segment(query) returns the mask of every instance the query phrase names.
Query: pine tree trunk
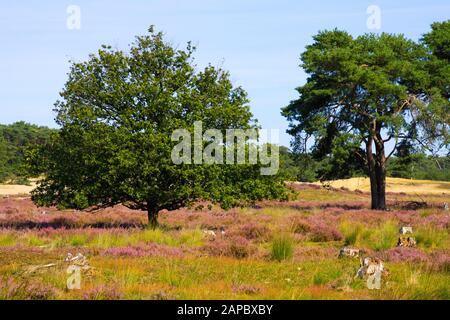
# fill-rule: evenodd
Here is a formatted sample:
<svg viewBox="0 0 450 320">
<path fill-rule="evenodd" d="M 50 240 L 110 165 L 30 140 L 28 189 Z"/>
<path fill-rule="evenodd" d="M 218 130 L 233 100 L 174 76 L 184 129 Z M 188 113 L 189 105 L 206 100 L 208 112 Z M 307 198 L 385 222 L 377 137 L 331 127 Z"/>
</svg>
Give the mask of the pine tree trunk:
<svg viewBox="0 0 450 320">
<path fill-rule="evenodd" d="M 386 172 L 384 163 L 377 163 L 376 166 L 375 175 L 375 179 L 376 181 L 374 182 L 376 190 L 375 195 L 372 195 L 372 209 L 377 210 L 386 210 Z M 373 201 L 374 199 L 375 197 L 375 201 Z"/>
<path fill-rule="evenodd" d="M 374 171 L 370 174 L 371 196 L 371 209 L 373 210 L 377 210 L 378 208 L 379 198 L 378 193 L 377 182 L 377 178 Z"/>
<path fill-rule="evenodd" d="M 371 206 L 372 210 L 386 210 L 386 160 L 384 147 L 384 143 L 382 139 L 381 134 L 378 132 L 375 136 L 370 136 L 367 142 L 366 149 L 367 155 L 368 171 L 370 179 L 371 193 Z M 373 154 L 373 144 L 375 144 L 376 150 L 376 155 Z"/>
<path fill-rule="evenodd" d="M 377 210 L 386 210 L 386 163 L 385 148 L 383 139 L 380 132 L 381 128 L 377 128 L 377 133 L 375 143 L 376 149 L 375 170 L 375 174 L 377 182 Z"/>
<path fill-rule="evenodd" d="M 373 138 L 369 137 L 366 147 L 367 157 L 368 171 L 370 180 L 371 200 L 371 209 L 376 210 L 378 206 L 378 196 L 377 179 L 375 171 L 375 160 L 373 154 L 372 148 L 373 142 Z"/>
</svg>

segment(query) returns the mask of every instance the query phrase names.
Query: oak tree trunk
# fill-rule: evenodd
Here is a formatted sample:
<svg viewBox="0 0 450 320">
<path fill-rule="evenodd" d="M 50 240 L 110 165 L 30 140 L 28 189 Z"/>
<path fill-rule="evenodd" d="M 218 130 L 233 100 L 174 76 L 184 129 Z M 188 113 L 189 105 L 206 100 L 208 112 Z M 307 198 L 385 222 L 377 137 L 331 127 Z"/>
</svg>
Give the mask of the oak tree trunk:
<svg viewBox="0 0 450 320">
<path fill-rule="evenodd" d="M 159 211 L 152 208 L 148 208 L 147 210 L 148 214 L 148 225 L 151 229 L 155 229 L 158 228 L 158 215 Z"/>
</svg>

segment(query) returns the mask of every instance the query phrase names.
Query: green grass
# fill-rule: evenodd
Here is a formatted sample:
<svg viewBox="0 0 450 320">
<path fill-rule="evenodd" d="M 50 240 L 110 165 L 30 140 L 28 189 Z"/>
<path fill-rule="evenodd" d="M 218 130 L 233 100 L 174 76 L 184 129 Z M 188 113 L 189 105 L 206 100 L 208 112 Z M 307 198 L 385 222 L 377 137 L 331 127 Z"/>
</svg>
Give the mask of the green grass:
<svg viewBox="0 0 450 320">
<path fill-rule="evenodd" d="M 398 226 L 399 224 L 395 221 L 386 221 L 379 226 L 371 227 L 365 225 L 361 223 L 357 223 L 346 220 L 339 225 L 339 229 L 344 236 L 345 245 L 350 245 L 365 248 L 363 247 L 379 250 L 395 247 L 399 237 Z M 434 249 L 445 249 L 449 247 L 449 232 L 445 229 L 440 229 L 429 225 L 425 225 L 414 228 L 414 233 L 412 236 L 416 238 L 417 243 L 419 247 L 427 250 Z"/>
<path fill-rule="evenodd" d="M 294 250 L 294 242 L 291 236 L 287 235 L 282 235 L 280 236 L 275 238 L 272 242 L 271 256 L 273 260 L 278 261 L 280 261 L 288 259 L 292 257 Z"/>
<path fill-rule="evenodd" d="M 94 256 L 90 260 L 96 271 L 92 277 L 83 277 L 81 291 L 70 291 L 64 290 L 66 275 L 64 268 L 58 268 L 19 279 L 15 278 L 18 282 L 27 283 L 31 281 L 39 284 L 43 288 L 55 288 L 57 299 L 69 299 L 82 298 L 85 293 L 94 288 L 106 287 L 104 292 L 100 291 L 97 297 L 90 297 L 94 299 L 111 299 L 109 288 L 120 292 L 123 299 L 137 299 L 172 298 L 179 299 L 315 299 L 319 298 L 340 299 L 449 299 L 450 280 L 447 273 L 439 272 L 431 272 L 406 264 L 387 264 L 392 276 L 382 279 L 382 290 L 368 290 L 364 280 L 352 279 L 358 267 L 358 261 L 349 259 L 341 260 L 332 257 L 316 261 L 290 262 L 263 261 L 250 259 L 242 260 L 227 258 L 197 257 L 172 258 L 168 259 L 160 257 L 150 258 L 119 258 Z M 26 290 L 21 290 L 14 296 L 7 296 L 7 288 L 0 286 L 0 298 L 17 299 L 28 299 Z M 14 275 L 21 271 L 19 265 L 8 263 L 0 269 L 1 275 Z M 236 290 L 240 285 L 258 289 L 241 292 Z M 39 263 L 49 262 L 46 258 Z"/>
<path fill-rule="evenodd" d="M 399 236 L 398 231 L 398 224 L 394 221 L 386 221 L 379 226 L 371 227 L 365 225 L 361 223 L 354 223 L 350 221 L 344 221 L 340 224 L 339 229 L 344 236 L 345 245 L 351 245 L 363 248 L 370 248 L 375 250 L 388 249 L 395 246 Z"/>
<path fill-rule="evenodd" d="M 419 247 L 422 247 L 426 249 L 449 249 L 449 235 L 447 230 L 440 229 L 434 228 L 428 225 L 425 226 L 421 226 L 417 228 L 414 233 L 417 242 Z"/>
<path fill-rule="evenodd" d="M 0 234 L 0 247 L 4 247 L 13 246 L 17 241 L 16 237 L 11 233 L 2 233 L 4 234 Z"/>
<path fill-rule="evenodd" d="M 200 229 L 186 230 L 179 232 L 167 232 L 158 229 L 154 230 L 147 229 L 143 230 L 137 230 L 119 234 L 107 230 L 92 236 L 89 235 L 80 230 L 75 233 L 71 233 L 59 235 L 49 238 L 45 236 L 39 236 L 30 231 L 6 231 L 0 234 L 0 247 L 7 247 L 15 245 L 20 245 L 32 247 L 41 247 L 45 246 L 53 248 L 76 247 L 86 247 L 104 249 L 127 246 L 142 245 L 153 243 L 175 247 L 182 245 L 192 247 L 197 247 L 203 245 L 204 241 L 204 237 L 203 233 Z"/>
</svg>

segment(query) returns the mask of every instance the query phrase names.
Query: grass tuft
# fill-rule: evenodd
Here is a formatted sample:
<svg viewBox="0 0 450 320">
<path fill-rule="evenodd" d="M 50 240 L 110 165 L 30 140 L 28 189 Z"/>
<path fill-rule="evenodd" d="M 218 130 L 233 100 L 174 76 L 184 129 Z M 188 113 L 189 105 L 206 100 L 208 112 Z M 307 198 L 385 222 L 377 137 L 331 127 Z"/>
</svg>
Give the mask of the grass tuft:
<svg viewBox="0 0 450 320">
<path fill-rule="evenodd" d="M 272 242 L 272 247 L 271 254 L 272 260 L 278 261 L 282 261 L 290 258 L 293 256 L 294 248 L 294 241 L 291 236 L 287 235 L 283 235 L 276 237 Z"/>
</svg>

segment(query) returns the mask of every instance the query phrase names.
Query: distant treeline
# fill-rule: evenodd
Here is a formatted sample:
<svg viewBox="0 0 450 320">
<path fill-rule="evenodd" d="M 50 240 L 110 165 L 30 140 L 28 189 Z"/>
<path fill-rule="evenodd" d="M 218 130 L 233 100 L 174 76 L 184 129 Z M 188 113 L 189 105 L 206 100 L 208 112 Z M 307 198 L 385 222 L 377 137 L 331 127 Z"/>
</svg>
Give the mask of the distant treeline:
<svg viewBox="0 0 450 320">
<path fill-rule="evenodd" d="M 346 155 L 344 154 L 339 157 L 330 155 L 318 157 L 315 153 L 294 153 L 285 147 L 281 147 L 280 152 L 280 164 L 282 172 L 293 180 L 308 182 L 313 182 L 321 180 L 335 180 L 367 175 L 364 159 L 361 155 L 357 155 L 363 150 L 356 150 Z M 431 156 L 421 153 L 413 153 L 400 149 L 389 161 L 387 166 L 388 176 L 392 177 L 412 179 L 450 181 L 450 156 Z"/>
<path fill-rule="evenodd" d="M 281 171 L 290 179 L 307 182 L 322 180 L 342 179 L 366 175 L 365 166 L 361 157 L 357 155 L 358 149 L 347 156 L 343 155 L 339 157 L 334 156 L 318 157 L 314 153 L 304 154 L 291 152 L 287 147 L 281 147 L 280 152 Z M 51 129 L 22 122 L 18 122 L 10 125 L 0 125 L 0 183 L 6 182 L 23 184 L 27 182 L 27 173 L 24 164 L 26 149 L 31 145 L 45 143 L 56 129 Z M 406 178 L 432 180 L 450 181 L 450 157 L 434 157 L 419 153 L 411 153 L 403 151 L 391 158 L 388 164 L 388 176 Z"/>
<path fill-rule="evenodd" d="M 22 122 L 18 122 L 10 125 L 0 125 L 0 182 L 18 183 L 21 184 L 26 183 L 27 179 L 23 178 L 27 175 L 24 165 L 25 153 L 27 147 L 31 145 L 45 143 L 49 138 L 52 132 L 55 132 L 56 130 L 38 126 Z"/>
</svg>

